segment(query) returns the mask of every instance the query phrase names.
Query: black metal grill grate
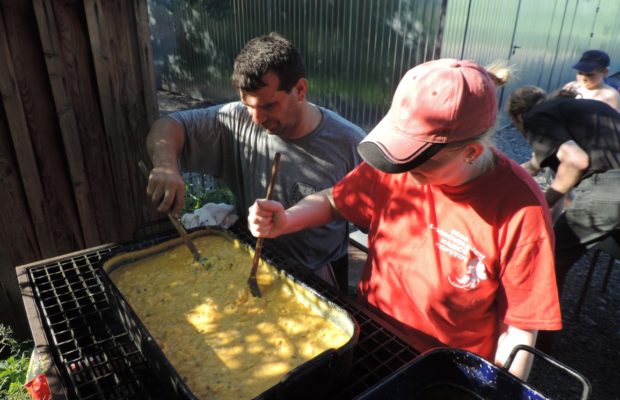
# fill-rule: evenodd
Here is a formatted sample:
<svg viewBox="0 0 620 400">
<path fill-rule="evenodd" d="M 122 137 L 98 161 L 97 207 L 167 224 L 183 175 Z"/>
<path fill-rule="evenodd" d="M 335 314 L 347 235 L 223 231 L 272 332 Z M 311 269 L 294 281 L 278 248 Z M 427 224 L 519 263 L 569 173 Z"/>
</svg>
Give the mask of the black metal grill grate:
<svg viewBox="0 0 620 400">
<path fill-rule="evenodd" d="M 334 399 L 352 399 L 377 383 L 417 356 L 419 353 L 396 336 L 379 320 L 361 305 L 323 285 L 320 280 L 313 275 L 306 275 L 303 280 L 319 293 L 346 310 L 360 324 L 360 335 L 354 350 L 352 370 L 347 380 L 342 386 L 340 391 L 334 393 Z"/>
<path fill-rule="evenodd" d="M 172 233 L 164 233 L 135 243 L 98 249 L 86 254 L 30 267 L 28 274 L 55 362 L 61 374 L 70 398 L 83 399 L 171 399 L 170 393 L 151 371 L 150 365 L 119 320 L 101 281 L 100 260 L 114 250 L 149 246 L 172 237 Z M 360 336 L 354 349 L 353 368 L 348 380 L 333 397 L 339 399 L 352 399 L 414 358 L 418 353 L 389 331 L 380 321 L 375 319 L 361 306 L 342 295 L 324 286 L 318 278 L 290 264 L 267 247 L 263 255 L 276 265 L 298 276 L 324 296 L 349 312 L 360 324 Z M 234 234 L 247 243 L 253 244 L 254 240 L 242 231 L 233 229 Z"/>
</svg>

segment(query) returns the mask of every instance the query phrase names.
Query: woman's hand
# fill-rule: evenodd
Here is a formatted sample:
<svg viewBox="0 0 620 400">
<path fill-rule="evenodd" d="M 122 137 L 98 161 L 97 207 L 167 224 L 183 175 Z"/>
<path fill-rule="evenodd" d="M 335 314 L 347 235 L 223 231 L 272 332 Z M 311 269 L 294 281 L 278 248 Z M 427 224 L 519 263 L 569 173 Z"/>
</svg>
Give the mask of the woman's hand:
<svg viewBox="0 0 620 400">
<path fill-rule="evenodd" d="M 285 210 L 282 204 L 276 201 L 262 199 L 257 201 L 249 208 L 248 215 L 248 227 L 250 231 L 255 237 L 272 238 L 310 228 L 324 225 L 336 219 L 341 218 L 336 209 L 332 206 L 333 198 L 330 188 L 306 197 L 287 210 Z"/>
<path fill-rule="evenodd" d="M 259 199 L 248 209 L 248 228 L 254 237 L 273 238 L 280 236 L 288 223 L 288 219 L 286 213 L 282 204 L 276 201 L 270 200 Z"/>
</svg>

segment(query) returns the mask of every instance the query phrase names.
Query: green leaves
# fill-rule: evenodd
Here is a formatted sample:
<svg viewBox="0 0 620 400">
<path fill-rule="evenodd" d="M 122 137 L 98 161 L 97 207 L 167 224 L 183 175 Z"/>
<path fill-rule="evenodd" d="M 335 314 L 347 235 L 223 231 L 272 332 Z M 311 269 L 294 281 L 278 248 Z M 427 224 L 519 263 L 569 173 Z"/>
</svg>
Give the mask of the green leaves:
<svg viewBox="0 0 620 400">
<path fill-rule="evenodd" d="M 235 204 L 235 198 L 232 192 L 224 185 L 216 181 L 213 189 L 207 191 L 202 188 L 194 188 L 190 183 L 186 183 L 186 194 L 184 206 L 181 211 L 181 215 L 188 213 L 190 213 L 208 203 L 218 203 Z"/>
<path fill-rule="evenodd" d="M 4 356 L 9 353 L 8 358 L 0 360 L 0 398 L 4 399 L 21 400 L 28 400 L 31 398 L 23 385 L 26 383 L 28 367 L 29 367 L 29 356 L 32 351 L 32 346 L 30 342 L 18 342 L 13 336 L 13 332 L 10 327 L 0 324 L 0 355 Z"/>
</svg>

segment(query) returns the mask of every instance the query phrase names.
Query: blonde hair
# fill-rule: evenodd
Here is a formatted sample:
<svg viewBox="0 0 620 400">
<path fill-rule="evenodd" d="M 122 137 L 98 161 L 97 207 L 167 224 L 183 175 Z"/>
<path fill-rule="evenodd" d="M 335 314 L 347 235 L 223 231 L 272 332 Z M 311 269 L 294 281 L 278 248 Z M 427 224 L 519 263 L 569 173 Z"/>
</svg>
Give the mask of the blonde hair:
<svg viewBox="0 0 620 400">
<path fill-rule="evenodd" d="M 494 62 L 486 66 L 485 65 L 485 69 L 495 83 L 497 87 L 504 86 L 511 78 L 513 74 L 513 67 L 509 66 L 506 61 L 494 61 Z"/>
<path fill-rule="evenodd" d="M 479 156 L 479 163 L 480 167 L 483 171 L 487 171 L 495 167 L 496 159 L 494 152 L 490 149 L 494 147 L 492 139 L 496 129 L 495 125 L 476 137 L 456 142 L 449 143 L 443 148 L 450 150 L 456 150 L 473 143 L 481 143 L 484 148 L 484 152 Z M 511 79 L 513 69 L 509 66 L 507 62 L 501 61 L 496 61 L 491 64 L 484 67 L 486 71 L 497 87 L 503 86 Z"/>
<path fill-rule="evenodd" d="M 496 165 L 496 158 L 494 152 L 490 149 L 494 148 L 492 138 L 495 131 L 495 126 L 480 135 L 473 138 L 468 139 L 456 142 L 447 143 L 443 149 L 450 151 L 451 150 L 458 150 L 463 148 L 470 144 L 479 143 L 483 146 L 484 150 L 482 154 L 478 157 L 480 169 L 484 172 L 491 170 Z"/>
</svg>

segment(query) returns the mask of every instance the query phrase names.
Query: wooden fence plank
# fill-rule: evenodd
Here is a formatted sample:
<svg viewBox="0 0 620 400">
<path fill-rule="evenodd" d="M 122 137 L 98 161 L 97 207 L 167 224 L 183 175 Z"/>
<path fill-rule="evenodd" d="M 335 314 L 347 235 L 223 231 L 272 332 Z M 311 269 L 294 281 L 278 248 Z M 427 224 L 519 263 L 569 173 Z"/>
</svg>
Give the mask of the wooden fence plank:
<svg viewBox="0 0 620 400">
<path fill-rule="evenodd" d="M 29 339 L 30 335 L 26 316 L 18 284 L 15 267 L 12 265 L 10 257 L 7 250 L 1 242 L 0 245 L 0 323 L 7 325 L 12 327 L 16 338 L 22 340 Z"/>
<path fill-rule="evenodd" d="M 120 208 L 117 201 L 116 190 L 112 173 L 112 159 L 109 154 L 102 114 L 96 76 L 93 66 L 92 55 L 82 2 L 53 2 L 61 49 L 64 81 L 71 100 L 79 132 L 85 167 L 92 198 L 91 208 L 94 212 L 99 235 L 103 243 L 119 240 L 121 230 L 119 212 Z"/>
<path fill-rule="evenodd" d="M 105 21 L 108 24 L 112 21 L 122 21 L 126 29 L 120 30 L 109 25 L 107 27 L 110 46 L 111 74 L 113 81 L 123 83 L 115 87 L 123 100 L 120 105 L 124 111 L 117 121 L 122 128 L 123 137 L 113 141 L 117 143 L 123 141 L 124 159 L 127 164 L 129 182 L 127 183 L 131 189 L 126 192 L 127 200 L 132 206 L 131 210 L 136 216 L 136 223 L 144 222 L 144 217 L 153 209 L 145 194 L 145 181 L 137 167 L 138 160 L 143 160 L 147 158 L 145 139 L 150 127 L 150 123 L 144 84 L 144 78 L 142 64 L 142 50 L 137 34 L 138 28 L 137 24 L 138 20 L 134 13 L 136 8 L 131 2 L 123 1 L 107 1 L 102 3 L 104 7 Z"/>
<path fill-rule="evenodd" d="M 41 258 L 41 253 L 37 242 L 37 238 L 32 226 L 28 205 L 13 146 L 4 109 L 0 106 L 0 181 L 2 185 L 0 192 L 0 243 L 4 244 L 14 266 Z"/>
<path fill-rule="evenodd" d="M 128 174 L 128 163 L 125 156 L 128 149 L 125 136 L 131 132 L 124 132 L 121 125 L 117 121 L 128 116 L 121 111 L 120 102 L 124 100 L 121 96 L 118 87 L 119 83 L 124 79 L 123 73 L 128 71 L 116 71 L 112 63 L 112 54 L 109 48 L 113 39 L 109 34 L 106 23 L 103 2 L 98 0 L 84 0 L 84 7 L 97 83 L 109 155 L 112 160 L 111 164 L 114 188 L 127 188 L 130 181 Z M 130 199 L 131 194 L 126 191 L 116 190 L 117 200 L 125 229 L 133 230 L 136 226 L 135 208 L 133 203 Z M 123 24 L 118 20 L 113 20 L 110 24 Z M 117 5 L 117 1 L 110 1 L 111 6 Z M 125 230 L 122 235 L 126 237 L 129 233 Z"/>
<path fill-rule="evenodd" d="M 145 182 L 137 167 L 137 161 L 146 157 L 145 137 L 150 126 L 149 113 L 147 109 L 139 43 L 137 39 L 135 9 L 131 2 L 116 0 L 84 0 L 84 7 L 95 68 L 107 143 L 111 160 L 112 174 L 124 230 L 123 237 L 128 238 L 134 230 L 146 221 L 158 218 L 145 194 Z M 125 29 L 117 29 L 121 25 Z"/>
<path fill-rule="evenodd" d="M 8 34 L 4 22 L 4 13 L 0 10 L 0 59 L 4 60 L 0 64 L 0 91 L 11 136 L 30 211 L 30 215 L 37 240 L 37 245 L 42 256 L 44 257 L 56 254 L 53 236 L 47 221 L 45 210 L 45 202 L 42 184 L 29 133 L 17 80 L 13 64 L 13 59 L 8 40 Z"/>
<path fill-rule="evenodd" d="M 140 59 L 140 66 L 142 78 L 142 85 L 144 92 L 145 102 L 148 124 L 151 125 L 159 115 L 157 95 L 155 84 L 155 78 L 154 67 L 151 43 L 151 35 L 149 25 L 148 9 L 146 0 L 133 0 L 136 25 L 136 30 Z"/>
<path fill-rule="evenodd" d="M 34 0 L 33 4 L 39 30 L 39 34 L 45 57 L 49 78 L 65 149 L 65 154 L 71 178 L 71 182 L 86 246 L 93 246 L 101 243 L 93 211 L 91 206 L 92 200 L 85 169 L 79 134 L 73 107 L 65 87 L 63 76 L 62 61 L 56 23 L 51 0 Z"/>
<path fill-rule="evenodd" d="M 37 168 L 41 182 L 46 222 L 47 227 L 50 231 L 54 242 L 55 251 L 52 255 L 83 248 L 84 242 L 76 204 L 68 173 L 65 150 L 52 95 L 48 73 L 46 69 L 45 59 L 36 27 L 36 19 L 31 0 L 17 0 L 3 10 L 8 13 L 5 23 L 17 83 L 20 93 L 21 107 L 24 113 Z"/>
</svg>

